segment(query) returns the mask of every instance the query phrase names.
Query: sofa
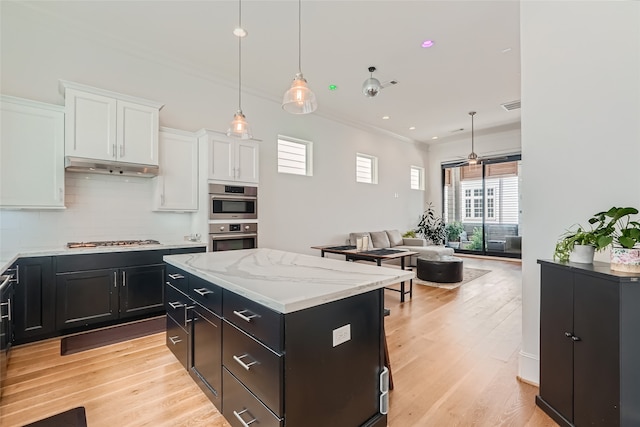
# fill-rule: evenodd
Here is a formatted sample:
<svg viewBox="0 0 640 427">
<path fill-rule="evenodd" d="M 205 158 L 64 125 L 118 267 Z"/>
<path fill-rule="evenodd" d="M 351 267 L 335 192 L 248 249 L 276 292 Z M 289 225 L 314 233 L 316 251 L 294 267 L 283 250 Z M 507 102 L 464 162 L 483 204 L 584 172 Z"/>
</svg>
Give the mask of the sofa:
<svg viewBox="0 0 640 427">
<path fill-rule="evenodd" d="M 350 245 L 356 245 L 357 239 L 367 235 L 369 242 L 369 248 L 389 248 L 406 250 L 418 252 L 420 254 L 410 258 L 409 265 L 416 266 L 418 257 L 431 260 L 440 260 L 444 257 L 448 257 L 453 256 L 454 250 L 448 247 L 435 245 L 427 245 L 427 240 L 422 238 L 403 238 L 399 230 L 382 230 L 384 231 L 362 232 L 351 232 L 346 243 Z"/>
</svg>

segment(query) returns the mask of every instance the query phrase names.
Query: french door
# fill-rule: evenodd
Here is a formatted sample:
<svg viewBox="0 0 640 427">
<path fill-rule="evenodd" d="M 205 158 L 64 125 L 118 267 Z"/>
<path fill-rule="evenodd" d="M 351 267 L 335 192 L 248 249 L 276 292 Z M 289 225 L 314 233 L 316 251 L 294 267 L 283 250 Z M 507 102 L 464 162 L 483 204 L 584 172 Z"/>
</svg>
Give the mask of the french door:
<svg viewBox="0 0 640 427">
<path fill-rule="evenodd" d="M 443 200 L 443 218 L 449 231 L 447 244 L 458 252 L 465 253 L 520 258 L 522 238 L 520 226 L 520 185 L 521 155 L 514 155 L 491 159 L 485 159 L 477 165 L 442 164 Z"/>
</svg>

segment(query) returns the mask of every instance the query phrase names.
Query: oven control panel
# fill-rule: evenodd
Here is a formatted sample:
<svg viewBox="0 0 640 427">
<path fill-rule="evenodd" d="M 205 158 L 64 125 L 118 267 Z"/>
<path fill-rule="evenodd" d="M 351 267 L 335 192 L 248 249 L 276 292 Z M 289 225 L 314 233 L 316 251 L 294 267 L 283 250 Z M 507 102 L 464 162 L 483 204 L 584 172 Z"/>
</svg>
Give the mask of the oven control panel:
<svg viewBox="0 0 640 427">
<path fill-rule="evenodd" d="M 257 233 L 257 223 L 233 223 L 229 224 L 225 223 L 219 223 L 217 224 L 209 224 L 209 234 L 221 234 L 236 233 L 253 234 Z"/>
</svg>

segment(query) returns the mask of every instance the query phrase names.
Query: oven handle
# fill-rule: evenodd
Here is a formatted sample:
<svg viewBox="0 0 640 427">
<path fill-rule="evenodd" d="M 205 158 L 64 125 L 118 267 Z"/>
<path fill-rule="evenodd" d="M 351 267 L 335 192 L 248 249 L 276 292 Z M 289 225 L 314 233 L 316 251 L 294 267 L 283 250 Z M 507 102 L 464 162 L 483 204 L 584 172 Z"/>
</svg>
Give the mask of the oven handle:
<svg viewBox="0 0 640 427">
<path fill-rule="evenodd" d="M 210 198 L 213 199 L 237 200 L 242 200 L 253 201 L 257 200 L 257 197 L 253 196 L 244 196 L 246 195 L 240 196 L 230 196 L 226 195 L 210 194 Z"/>
<path fill-rule="evenodd" d="M 225 240 L 241 238 L 245 238 L 249 237 L 250 238 L 254 237 L 258 238 L 256 233 L 248 234 L 241 234 L 227 233 L 225 234 L 210 234 L 212 240 Z"/>
</svg>

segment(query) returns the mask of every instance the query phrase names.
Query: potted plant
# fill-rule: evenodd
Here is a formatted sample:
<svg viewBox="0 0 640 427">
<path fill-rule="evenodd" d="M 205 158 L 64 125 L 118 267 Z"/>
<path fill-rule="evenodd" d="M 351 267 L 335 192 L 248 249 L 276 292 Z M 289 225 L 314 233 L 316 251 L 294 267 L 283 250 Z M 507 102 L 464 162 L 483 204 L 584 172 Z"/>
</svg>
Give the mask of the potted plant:
<svg viewBox="0 0 640 427">
<path fill-rule="evenodd" d="M 421 216 L 417 227 L 416 232 L 435 245 L 440 245 L 444 244 L 445 238 L 445 225 L 441 217 L 437 215 L 431 203 L 430 202 L 427 209 Z"/>
<path fill-rule="evenodd" d="M 458 248 L 460 244 L 460 235 L 464 229 L 462 224 L 458 220 L 450 223 L 446 224 L 445 228 L 445 232 L 447 237 L 448 245 L 453 248 Z"/>
<path fill-rule="evenodd" d="M 611 252 L 611 270 L 630 272 L 640 272 L 640 222 L 632 219 L 632 215 L 637 215 L 639 211 L 635 208 L 631 207 L 613 207 L 606 211 L 600 212 L 596 214 L 589 220 L 590 224 L 597 224 L 597 228 L 604 230 L 603 234 L 599 239 L 599 244 L 612 245 Z"/>
<path fill-rule="evenodd" d="M 562 262 L 592 263 L 595 251 L 601 251 L 611 243 L 602 237 L 606 237 L 607 230 L 600 226 L 588 230 L 579 225 L 575 225 L 560 236 L 560 238 L 556 244 L 554 254 L 554 258 Z"/>
</svg>

